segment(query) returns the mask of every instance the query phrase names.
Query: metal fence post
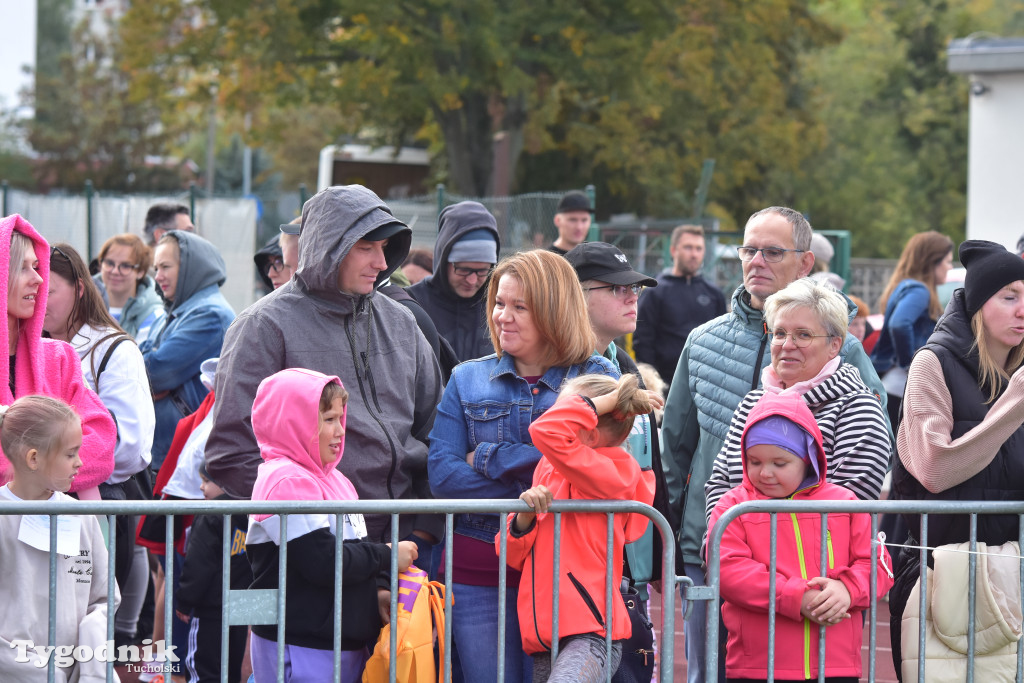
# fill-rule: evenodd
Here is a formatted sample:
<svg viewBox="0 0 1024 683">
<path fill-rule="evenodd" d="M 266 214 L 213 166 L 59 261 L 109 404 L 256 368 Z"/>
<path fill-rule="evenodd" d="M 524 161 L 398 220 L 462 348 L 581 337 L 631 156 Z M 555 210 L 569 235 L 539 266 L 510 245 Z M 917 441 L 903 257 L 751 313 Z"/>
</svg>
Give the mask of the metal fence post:
<svg viewBox="0 0 1024 683">
<path fill-rule="evenodd" d="M 587 237 L 587 241 L 598 241 L 600 238 L 599 224 L 592 218 L 596 209 L 596 190 L 594 184 L 588 184 L 584 190 L 589 200 L 591 209 L 592 221 Z"/>
<path fill-rule="evenodd" d="M 300 183 L 299 190 L 300 206 L 304 205 L 309 197 L 308 189 L 305 183 Z"/>
<path fill-rule="evenodd" d="M 0 184 L 0 189 L 2 189 L 2 212 L 3 216 L 9 215 L 8 206 L 8 202 L 9 184 L 7 180 L 3 180 Z"/>
<path fill-rule="evenodd" d="M 195 182 L 190 182 L 189 187 L 189 205 L 190 217 L 194 222 L 196 218 L 196 213 L 195 209 L 197 189 Z"/>
<path fill-rule="evenodd" d="M 444 208 L 445 206 L 446 196 L 446 189 L 444 183 L 440 183 L 436 185 L 437 199 L 437 209 L 439 214 Z"/>
</svg>

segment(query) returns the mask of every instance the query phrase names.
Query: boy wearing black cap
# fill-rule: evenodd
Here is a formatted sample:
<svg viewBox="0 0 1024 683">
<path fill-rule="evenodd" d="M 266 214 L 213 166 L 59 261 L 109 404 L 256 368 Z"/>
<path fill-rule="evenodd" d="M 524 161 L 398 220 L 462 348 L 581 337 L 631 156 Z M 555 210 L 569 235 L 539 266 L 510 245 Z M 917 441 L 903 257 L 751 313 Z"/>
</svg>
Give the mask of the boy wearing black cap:
<svg viewBox="0 0 1024 683">
<path fill-rule="evenodd" d="M 557 207 L 554 222 L 559 236 L 549 249 L 553 252 L 564 256 L 569 251 L 578 245 L 584 242 L 590 228 L 593 210 L 588 196 L 583 192 L 574 190 L 567 193 L 562 197 Z"/>
</svg>

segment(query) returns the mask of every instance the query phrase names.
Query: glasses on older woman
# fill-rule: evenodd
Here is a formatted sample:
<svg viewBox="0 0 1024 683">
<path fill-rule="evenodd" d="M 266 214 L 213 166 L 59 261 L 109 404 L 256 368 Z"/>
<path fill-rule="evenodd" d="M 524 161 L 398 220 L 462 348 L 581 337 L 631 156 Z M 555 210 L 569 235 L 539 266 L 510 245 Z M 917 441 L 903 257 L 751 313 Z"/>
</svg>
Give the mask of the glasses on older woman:
<svg viewBox="0 0 1024 683">
<path fill-rule="evenodd" d="M 822 337 L 831 338 L 833 335 L 826 334 L 818 335 L 807 329 L 799 329 L 789 332 L 779 328 L 770 331 L 771 341 L 772 345 L 781 345 L 785 343 L 787 337 L 791 339 L 794 345 L 799 348 L 805 348 L 811 344 L 815 338 Z"/>
<path fill-rule="evenodd" d="M 127 275 L 133 272 L 140 267 L 136 264 L 125 262 L 118 263 L 110 259 L 103 259 L 101 262 L 101 266 L 104 270 L 109 272 L 114 271 L 121 275 Z"/>
</svg>

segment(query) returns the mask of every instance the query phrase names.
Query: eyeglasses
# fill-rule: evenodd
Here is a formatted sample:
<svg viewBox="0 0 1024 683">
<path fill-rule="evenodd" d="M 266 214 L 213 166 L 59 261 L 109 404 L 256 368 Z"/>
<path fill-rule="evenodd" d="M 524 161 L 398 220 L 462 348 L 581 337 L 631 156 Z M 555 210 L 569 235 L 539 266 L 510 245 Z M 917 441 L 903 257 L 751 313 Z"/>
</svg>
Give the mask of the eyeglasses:
<svg viewBox="0 0 1024 683">
<path fill-rule="evenodd" d="M 765 261 L 769 263 L 777 263 L 782 261 L 787 252 L 800 253 L 804 253 L 806 250 L 792 249 L 786 249 L 774 247 L 760 248 L 742 246 L 737 248 L 737 252 L 741 260 L 745 262 L 752 261 L 760 250 Z"/>
<path fill-rule="evenodd" d="M 455 274 L 460 277 L 468 277 L 471 275 L 476 275 L 479 279 L 483 279 L 489 276 L 494 269 L 494 266 L 476 269 L 459 266 L 452 263 Z"/>
<path fill-rule="evenodd" d="M 826 337 L 831 338 L 833 335 L 826 334 L 822 335 L 815 335 L 809 330 L 803 329 L 799 329 L 789 332 L 778 328 L 769 332 L 772 345 L 783 345 L 788 337 L 792 339 L 793 344 L 798 348 L 804 348 L 810 345 L 815 338 L 822 337 Z"/>
<path fill-rule="evenodd" d="M 596 290 L 611 289 L 614 297 L 623 299 L 627 297 L 628 293 L 638 296 L 645 288 L 643 285 L 637 284 L 631 285 L 611 285 L 591 287 L 583 290 L 587 292 Z"/>
<path fill-rule="evenodd" d="M 269 276 L 271 272 L 280 273 L 285 267 L 283 260 L 278 258 L 273 258 L 266 261 L 263 268 L 263 273 Z"/>
<path fill-rule="evenodd" d="M 140 267 L 136 264 L 129 263 L 127 262 L 117 263 L 109 259 L 103 259 L 101 265 L 104 270 L 111 271 L 115 270 L 122 275 L 128 275 Z"/>
</svg>

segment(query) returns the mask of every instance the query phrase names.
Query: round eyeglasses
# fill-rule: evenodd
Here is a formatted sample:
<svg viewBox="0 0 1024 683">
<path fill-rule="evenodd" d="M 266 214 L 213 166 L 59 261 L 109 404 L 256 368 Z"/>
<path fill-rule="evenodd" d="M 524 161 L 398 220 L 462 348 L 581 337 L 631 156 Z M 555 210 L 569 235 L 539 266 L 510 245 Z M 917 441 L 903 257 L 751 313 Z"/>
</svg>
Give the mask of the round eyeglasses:
<svg viewBox="0 0 1024 683">
<path fill-rule="evenodd" d="M 109 259 L 102 259 L 101 264 L 102 268 L 107 271 L 115 271 L 121 275 L 127 275 L 133 272 L 140 267 L 136 264 L 125 262 L 117 263 Z"/>
<path fill-rule="evenodd" d="M 797 348 L 804 348 L 810 345 L 816 337 L 832 337 L 833 335 L 826 334 L 820 335 L 813 334 L 810 330 L 803 329 L 799 329 L 789 332 L 779 328 L 769 331 L 772 345 L 783 345 L 788 337 Z"/>
</svg>

